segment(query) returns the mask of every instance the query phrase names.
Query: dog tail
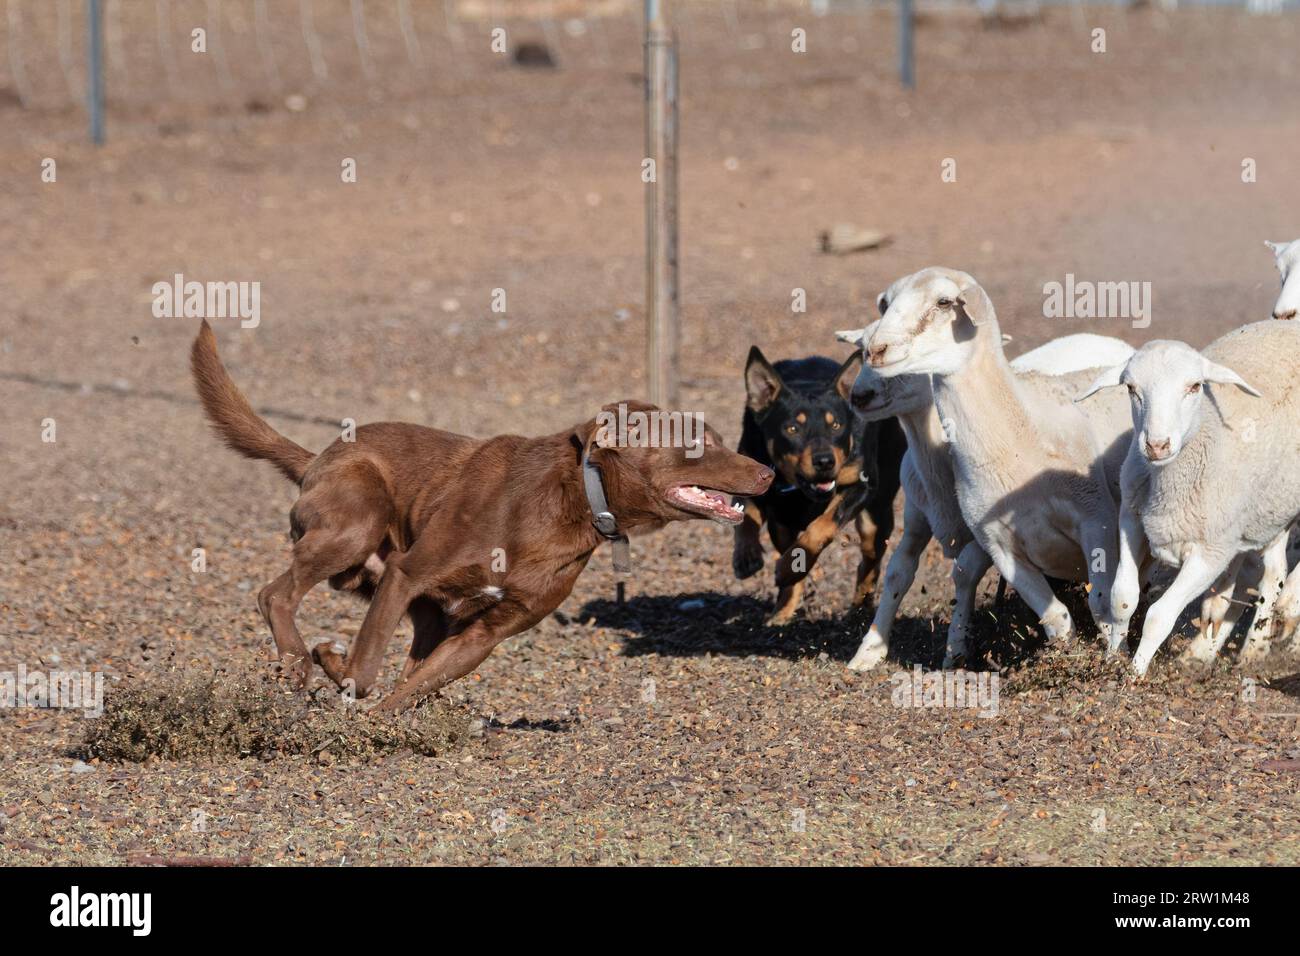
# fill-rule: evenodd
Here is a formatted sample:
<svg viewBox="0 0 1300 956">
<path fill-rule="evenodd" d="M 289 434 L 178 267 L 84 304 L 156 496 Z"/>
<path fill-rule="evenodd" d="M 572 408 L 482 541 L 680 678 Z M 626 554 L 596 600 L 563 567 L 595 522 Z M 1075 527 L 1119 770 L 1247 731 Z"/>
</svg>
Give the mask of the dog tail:
<svg viewBox="0 0 1300 956">
<path fill-rule="evenodd" d="M 215 337 L 208 322 L 204 319 L 191 350 L 191 369 L 197 391 L 208 418 L 228 446 L 246 457 L 270 461 L 291 481 L 300 483 L 313 454 L 277 432 L 256 413 L 230 377 L 219 358 Z"/>
</svg>

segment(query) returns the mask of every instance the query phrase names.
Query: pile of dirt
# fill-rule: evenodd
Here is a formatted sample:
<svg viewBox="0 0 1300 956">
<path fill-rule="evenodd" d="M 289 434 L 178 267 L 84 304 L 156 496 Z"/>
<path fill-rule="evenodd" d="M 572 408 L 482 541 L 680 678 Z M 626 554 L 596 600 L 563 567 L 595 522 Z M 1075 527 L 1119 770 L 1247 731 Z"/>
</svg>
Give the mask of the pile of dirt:
<svg viewBox="0 0 1300 956">
<path fill-rule="evenodd" d="M 238 667 L 215 671 L 171 666 L 144 679 L 130 679 L 106 695 L 103 715 L 93 721 L 76 755 L 112 762 L 141 762 L 154 758 L 173 760 L 231 756 L 269 759 L 282 756 L 309 755 L 326 764 L 339 759 L 364 760 L 396 752 L 435 756 L 461 746 L 470 733 L 469 712 L 434 698 L 401 715 L 369 713 L 332 695 L 308 696 L 295 691 L 268 671 L 257 667 Z"/>
</svg>

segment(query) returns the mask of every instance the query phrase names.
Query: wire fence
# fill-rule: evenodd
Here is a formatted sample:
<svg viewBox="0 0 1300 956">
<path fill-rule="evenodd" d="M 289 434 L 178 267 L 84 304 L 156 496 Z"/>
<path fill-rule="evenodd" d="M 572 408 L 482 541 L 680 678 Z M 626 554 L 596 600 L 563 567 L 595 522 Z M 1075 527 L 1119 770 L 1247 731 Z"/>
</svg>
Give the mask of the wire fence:
<svg viewBox="0 0 1300 956">
<path fill-rule="evenodd" d="M 473 79 L 500 67 L 502 56 L 535 55 L 569 67 L 622 65 L 633 68 L 639 61 L 641 0 L 224 0 L 102 0 L 106 82 L 112 105 L 146 105 L 164 98 L 198 99 L 290 93 L 314 94 L 330 87 L 358 83 L 388 91 Z M 3 0 L 6 12 L 0 25 L 0 88 L 8 89 L 23 109 L 59 109 L 85 102 L 88 79 L 88 4 L 83 0 Z M 762 0 L 698 0 L 674 4 L 684 31 L 695 16 L 717 16 L 744 42 L 747 15 L 756 5 L 765 16 L 775 9 L 813 9 L 822 14 L 835 5 L 829 0 L 805 0 L 799 3 L 766 3 Z"/>
<path fill-rule="evenodd" d="M 514 59 L 525 65 L 555 64 L 571 70 L 636 72 L 641 67 L 642 0 L 100 0 L 104 82 L 110 110 L 145 110 L 166 102 L 236 101 L 252 110 L 271 99 L 353 91 L 375 98 L 433 88 L 454 92 L 501 73 L 503 61 Z M 56 110 L 86 106 L 91 81 L 88 0 L 0 0 L 6 6 L 0 24 L 0 94 L 26 110 Z M 790 42 L 790 29 L 827 18 L 898 11 L 899 0 L 673 0 L 670 6 L 687 57 L 697 28 L 725 32 L 737 50 L 758 51 Z M 1078 0 L 917 0 L 921 13 L 959 7 L 989 15 L 1008 9 L 1030 17 L 1041 8 Z M 1170 11 L 1181 5 L 1237 6 L 1262 15 L 1300 8 L 1300 0 L 1154 0 L 1154 5 Z M 1105 0 L 1099 5 L 1132 6 L 1133 0 Z"/>
</svg>

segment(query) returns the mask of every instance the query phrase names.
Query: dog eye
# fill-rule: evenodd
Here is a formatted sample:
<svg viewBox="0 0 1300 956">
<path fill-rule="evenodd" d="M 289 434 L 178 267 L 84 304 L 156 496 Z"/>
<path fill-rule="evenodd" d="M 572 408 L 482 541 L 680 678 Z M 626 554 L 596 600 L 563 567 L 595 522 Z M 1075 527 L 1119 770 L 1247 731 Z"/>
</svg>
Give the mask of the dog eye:
<svg viewBox="0 0 1300 956">
<path fill-rule="evenodd" d="M 1194 382 L 1187 386 L 1186 390 L 1187 394 L 1195 394 L 1200 392 L 1203 384 L 1199 382 Z"/>
<path fill-rule="evenodd" d="M 798 433 L 798 426 L 795 424 L 789 424 L 784 429 L 785 433 L 790 435 L 794 435 Z"/>
<path fill-rule="evenodd" d="M 946 297 L 940 297 L 937 301 L 937 305 L 942 308 L 947 308 L 953 305 L 953 299 Z"/>
<path fill-rule="evenodd" d="M 842 424 L 837 420 L 832 420 L 830 424 L 831 429 L 837 431 L 842 428 Z"/>
</svg>

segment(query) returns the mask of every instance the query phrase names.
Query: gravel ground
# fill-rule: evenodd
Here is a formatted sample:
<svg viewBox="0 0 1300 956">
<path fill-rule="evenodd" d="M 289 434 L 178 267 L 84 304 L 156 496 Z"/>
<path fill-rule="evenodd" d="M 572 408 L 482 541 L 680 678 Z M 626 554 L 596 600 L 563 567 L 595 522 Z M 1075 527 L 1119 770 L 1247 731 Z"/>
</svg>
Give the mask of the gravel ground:
<svg viewBox="0 0 1300 956">
<path fill-rule="evenodd" d="M 457 74 L 427 82 L 405 70 L 400 35 L 375 21 L 369 40 L 380 78 L 367 82 L 353 51 L 346 4 L 317 4 L 331 78 L 321 86 L 285 52 L 280 93 L 265 89 L 253 44 L 229 42 L 230 90 L 185 56 L 167 97 L 143 67 L 111 92 L 109 145 L 90 150 L 77 111 L 58 106 L 56 45 L 26 44 L 26 73 L 52 105 L 20 111 L 10 74 L 0 73 L 0 407 L 0 453 L 7 492 L 0 510 L 0 670 L 100 669 L 111 704 L 128 686 L 156 692 L 258 666 L 271 645 L 252 598 L 286 563 L 289 486 L 267 468 L 224 452 L 202 423 L 186 375 L 193 320 L 153 318 L 150 286 L 172 276 L 262 282 L 261 326 L 217 328 L 230 371 L 276 426 L 311 449 L 332 441 L 341 419 L 417 421 L 475 434 L 555 431 L 642 387 L 639 52 L 629 15 L 598 22 L 604 51 L 565 34 L 556 71 L 518 71 L 471 49 Z M 866 676 L 845 670 L 866 619 L 847 612 L 854 550 L 846 537 L 822 558 L 803 618 L 782 631 L 761 624 L 774 593 L 768 575 L 734 581 L 727 530 L 692 523 L 634 543 L 636 569 L 620 607 L 607 554 L 599 554 L 563 608 L 533 631 L 509 642 L 432 707 L 468 728 L 419 755 L 405 748 L 361 757 L 328 743 L 333 705 L 320 690 L 297 733 L 325 744 L 130 763 L 85 752 L 87 718 L 43 709 L 0 714 L 0 839 L 6 863 L 128 863 L 154 857 L 201 856 L 258 863 L 1299 863 L 1300 662 L 1279 651 L 1252 674 L 1226 656 L 1208 676 L 1178 666 L 1187 627 L 1140 685 L 1102 662 L 1093 639 L 1066 653 L 1039 650 L 1018 600 L 997 607 L 987 580 L 980 623 L 987 673 L 1000 672 L 996 712 L 894 706 L 895 674 L 937 664 L 952 591 L 933 553 L 904 609 L 895 661 Z M 920 89 L 903 94 L 891 77 L 893 21 L 881 13 L 810 20 L 808 54 L 786 52 L 797 11 L 746 12 L 735 33 L 705 5 L 690 5 L 683 55 L 682 260 L 686 403 L 736 438 L 743 394 L 739 368 L 752 341 L 773 357 L 835 351 L 831 331 L 864 323 L 876 292 L 898 275 L 937 261 L 974 272 L 986 285 L 1017 351 L 1072 330 L 1203 343 L 1270 308 L 1277 279 L 1261 239 L 1293 239 L 1300 181 L 1295 172 L 1294 60 L 1259 51 L 1296 48 L 1300 21 L 1218 11 L 1055 11 L 1021 25 L 986 26 L 964 13 L 925 15 L 918 31 Z M 1041 318 L 1041 285 L 1066 276 L 1153 282 L 1153 326 Z M 298 618 L 307 640 L 355 636 L 364 608 L 346 597 L 315 592 Z M 842 220 L 891 234 L 886 248 L 842 259 L 817 252 L 817 233 Z M 1088 51 L 1091 26 L 1107 28 L 1109 53 Z M 404 624 L 385 671 L 395 676 L 410 629 Z M 791 289 L 807 289 L 809 313 L 790 314 Z M 41 158 L 57 159 L 57 183 L 40 183 Z M 342 158 L 357 159 L 358 182 L 340 183 Z M 940 182 L 940 161 L 957 159 L 958 182 Z M 508 290 L 506 315 L 489 311 L 494 288 Z M 1257 161 L 1258 182 L 1241 182 L 1243 158 Z M 193 548 L 206 550 L 207 571 L 191 571 Z M 43 420 L 54 419 L 58 441 L 41 442 Z M 154 26 L 124 32 L 129 49 Z"/>
</svg>

